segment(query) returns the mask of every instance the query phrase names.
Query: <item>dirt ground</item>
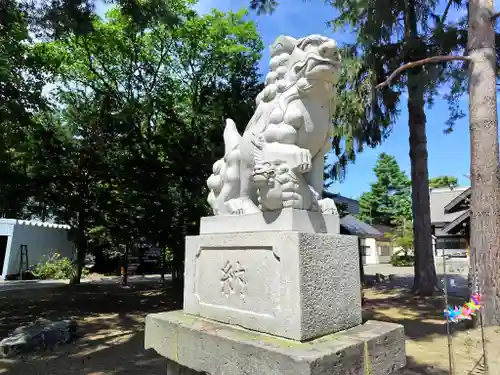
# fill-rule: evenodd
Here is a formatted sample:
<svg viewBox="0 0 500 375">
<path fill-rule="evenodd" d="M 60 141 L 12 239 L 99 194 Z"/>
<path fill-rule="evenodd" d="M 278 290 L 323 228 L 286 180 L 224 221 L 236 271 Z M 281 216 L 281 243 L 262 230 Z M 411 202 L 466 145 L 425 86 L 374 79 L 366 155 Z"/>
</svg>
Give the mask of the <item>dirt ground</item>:
<svg viewBox="0 0 500 375">
<path fill-rule="evenodd" d="M 364 295 L 367 299 L 364 310 L 364 318 L 393 322 L 401 324 L 405 327 L 406 341 L 407 367 L 396 374 L 401 375 L 411 375 L 422 374 L 449 375 L 449 351 L 451 350 L 452 361 L 454 368 L 454 375 L 476 375 L 485 374 L 484 364 L 482 357 L 483 351 L 481 329 L 467 329 L 464 323 L 450 324 L 451 334 L 451 342 L 449 346 L 446 323 L 442 312 L 444 308 L 443 298 L 429 298 L 424 300 L 397 290 L 386 290 L 382 291 L 366 290 Z M 500 327 L 490 327 L 485 329 L 486 349 L 488 354 L 489 375 L 496 375 L 500 373 L 500 359 L 498 355 L 500 351 Z M 450 303 L 460 304 L 466 301 L 450 298 Z"/>
<path fill-rule="evenodd" d="M 40 316 L 49 319 L 76 318 L 79 324 L 79 332 L 82 336 L 72 344 L 62 346 L 54 350 L 13 359 L 0 359 L 0 375 L 113 375 L 138 374 L 151 375 L 166 374 L 165 361 L 155 353 L 143 351 L 144 317 L 149 313 L 180 308 L 180 297 L 171 285 L 162 286 L 158 282 L 137 284 L 128 290 L 112 284 L 100 285 L 61 286 L 54 288 L 5 292 L 0 294 L 0 337 L 4 337 L 9 332 L 20 325 L 33 321 Z M 397 322 L 404 325 L 407 337 L 406 348 L 409 366 L 397 375 L 433 374 L 440 375 L 448 374 L 448 346 L 445 326 L 442 315 L 443 303 L 438 299 L 419 300 L 393 290 L 380 291 L 366 290 L 365 318 Z M 484 370 L 481 361 L 481 336 L 479 330 L 465 330 L 462 324 L 454 324 L 453 330 L 452 348 L 456 375 L 466 374 L 470 375 L 483 374 Z M 486 332 L 492 368 L 499 369 L 500 331 L 497 327 Z M 494 369 L 489 375 L 496 374 Z"/>
</svg>

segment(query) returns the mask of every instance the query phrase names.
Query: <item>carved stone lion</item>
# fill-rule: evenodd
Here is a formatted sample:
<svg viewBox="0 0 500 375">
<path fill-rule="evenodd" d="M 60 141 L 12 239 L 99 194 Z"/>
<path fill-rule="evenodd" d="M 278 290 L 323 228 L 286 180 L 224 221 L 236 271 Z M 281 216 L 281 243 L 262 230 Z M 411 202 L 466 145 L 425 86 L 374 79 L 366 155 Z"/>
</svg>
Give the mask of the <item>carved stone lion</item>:
<svg viewBox="0 0 500 375">
<path fill-rule="evenodd" d="M 322 194 L 323 186 L 324 156 L 331 148 L 332 118 L 334 110 L 335 88 L 340 72 L 340 57 L 335 41 L 319 35 L 312 35 L 298 40 L 291 37 L 280 36 L 271 47 L 270 71 L 266 77 L 265 87 L 256 99 L 257 107 L 243 134 L 239 134 L 233 121 L 228 118 L 224 132 L 225 156 L 214 164 L 213 173 L 207 181 L 210 192 L 208 199 L 215 215 L 246 214 L 267 210 L 276 210 L 286 207 L 315 211 L 332 211 L 333 201 L 319 200 Z"/>
</svg>

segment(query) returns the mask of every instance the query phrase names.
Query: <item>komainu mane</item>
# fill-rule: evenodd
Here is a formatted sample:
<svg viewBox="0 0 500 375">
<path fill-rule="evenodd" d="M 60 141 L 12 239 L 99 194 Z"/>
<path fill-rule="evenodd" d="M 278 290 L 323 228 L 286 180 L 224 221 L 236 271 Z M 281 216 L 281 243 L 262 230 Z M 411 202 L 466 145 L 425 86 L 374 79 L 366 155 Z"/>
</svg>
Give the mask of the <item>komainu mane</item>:
<svg viewBox="0 0 500 375">
<path fill-rule="evenodd" d="M 210 192 L 208 199 L 215 215 L 227 215 L 248 214 L 268 210 L 277 210 L 288 207 L 305 210 L 336 213 L 335 205 L 331 199 L 321 199 L 323 189 L 324 155 L 331 149 L 332 124 L 337 82 L 339 77 L 341 60 L 335 41 L 317 34 L 299 39 L 280 35 L 271 47 L 270 71 L 266 77 L 265 87 L 256 99 L 257 107 L 243 134 L 239 134 L 233 121 L 228 118 L 224 132 L 225 156 L 213 164 L 213 173 L 207 181 Z"/>
</svg>

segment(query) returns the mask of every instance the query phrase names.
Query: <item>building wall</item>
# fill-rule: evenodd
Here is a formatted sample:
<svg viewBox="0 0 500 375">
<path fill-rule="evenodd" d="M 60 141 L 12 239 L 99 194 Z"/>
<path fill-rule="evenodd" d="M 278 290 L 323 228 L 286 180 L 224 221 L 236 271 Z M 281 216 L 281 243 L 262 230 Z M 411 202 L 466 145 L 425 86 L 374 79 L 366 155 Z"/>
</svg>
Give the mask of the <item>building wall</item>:
<svg viewBox="0 0 500 375">
<path fill-rule="evenodd" d="M 13 227 L 10 246 L 8 245 L 2 277 L 4 278 L 8 275 L 16 274 L 19 272 L 20 260 L 20 245 L 27 245 L 29 266 L 32 266 L 52 254 L 57 252 L 63 257 L 74 259 L 75 255 L 74 244 L 68 240 L 68 229 L 64 227 L 52 225 L 47 226 L 42 223 L 35 224 L 28 222 L 18 221 Z"/>
<path fill-rule="evenodd" d="M 390 241 L 385 241 L 374 238 L 360 238 L 360 245 L 361 251 L 363 255 L 363 264 L 367 265 L 380 264 L 389 264 L 392 256 L 395 250 Z"/>
<path fill-rule="evenodd" d="M 8 267 L 9 249 L 11 248 L 12 240 L 12 236 L 14 229 L 15 224 L 15 220 L 7 219 L 0 219 L 0 236 L 7 236 L 7 242 L 3 262 L 3 266 L 0 270 L 2 278 L 6 274 Z"/>
<path fill-rule="evenodd" d="M 389 264 L 394 251 L 393 247 L 390 241 L 378 241 L 380 240 L 376 241 L 378 257 L 379 259 L 379 263 L 384 264 Z"/>
<path fill-rule="evenodd" d="M 15 224 L 15 220 L 5 219 L 0 219 L 0 235 L 5 236 L 12 236 L 13 230 Z"/>
<path fill-rule="evenodd" d="M 360 244 L 361 250 L 363 257 L 363 264 L 366 265 L 375 264 L 379 264 L 379 258 L 377 250 L 377 242 L 375 238 L 360 238 Z"/>
</svg>

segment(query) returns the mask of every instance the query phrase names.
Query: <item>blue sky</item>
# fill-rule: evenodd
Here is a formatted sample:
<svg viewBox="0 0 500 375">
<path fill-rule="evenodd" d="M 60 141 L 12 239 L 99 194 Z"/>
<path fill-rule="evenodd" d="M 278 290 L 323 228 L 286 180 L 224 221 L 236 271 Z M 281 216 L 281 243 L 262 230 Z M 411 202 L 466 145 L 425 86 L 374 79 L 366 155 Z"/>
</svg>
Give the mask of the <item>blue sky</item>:
<svg viewBox="0 0 500 375">
<path fill-rule="evenodd" d="M 298 0 L 279 0 L 279 5 L 276 11 L 271 15 L 257 15 L 251 11 L 249 17 L 256 22 L 259 31 L 265 45 L 270 45 L 276 37 L 283 34 L 295 37 L 301 37 L 311 34 L 320 34 L 335 38 L 340 45 L 346 42 L 352 41 L 353 37 L 349 32 L 335 33 L 326 25 L 327 21 L 335 17 L 335 10 L 319 0 L 302 1 Z M 459 178 L 459 185 L 469 185 L 469 181 L 464 175 L 469 175 L 470 161 L 470 152 L 468 122 L 467 117 L 456 123 L 454 132 L 447 135 L 443 133 L 448 113 L 446 102 L 438 99 L 432 109 L 426 110 L 427 120 L 428 158 L 429 176 L 433 177 L 441 175 L 451 175 Z M 408 119 L 405 100 L 403 100 L 400 115 L 389 138 L 380 146 L 374 149 L 367 149 L 362 153 L 358 155 L 356 163 L 349 166 L 346 178 L 343 183 L 335 183 L 328 189 L 348 197 L 358 198 L 364 191 L 368 191 L 375 178 L 372 170 L 378 155 L 383 152 L 395 156 L 402 169 L 410 175 L 410 165 L 408 139 Z M 201 0 L 195 7 L 199 13 L 207 13 L 213 8 L 223 11 L 231 10 L 235 11 L 248 7 L 250 0 Z M 260 65 L 260 69 L 264 76 L 267 72 L 267 65 L 269 58 L 268 48 L 265 49 Z M 468 100 L 465 96 L 460 103 L 465 113 L 468 113 Z M 449 17 L 458 17 L 457 11 L 453 11 Z M 99 5 L 98 12 L 102 14 L 104 9 Z M 496 6 L 500 0 L 495 0 Z"/>
</svg>

